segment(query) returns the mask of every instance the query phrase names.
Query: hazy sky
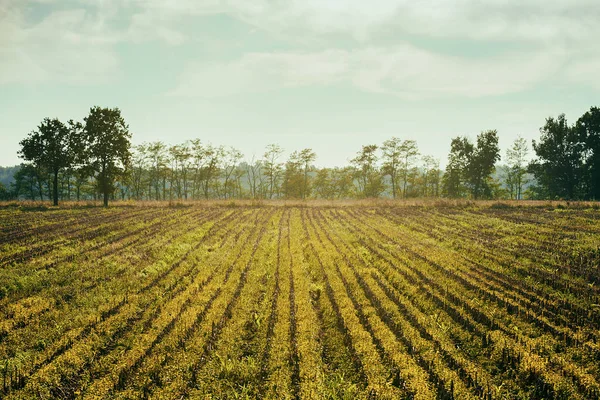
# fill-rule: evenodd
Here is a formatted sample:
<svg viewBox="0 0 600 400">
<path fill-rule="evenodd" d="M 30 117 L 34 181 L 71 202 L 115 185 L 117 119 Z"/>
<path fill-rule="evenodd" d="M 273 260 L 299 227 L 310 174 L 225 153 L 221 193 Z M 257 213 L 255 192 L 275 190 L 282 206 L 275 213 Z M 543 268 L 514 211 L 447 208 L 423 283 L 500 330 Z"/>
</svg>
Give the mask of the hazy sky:
<svg viewBox="0 0 600 400">
<path fill-rule="evenodd" d="M 464 134 L 474 138 L 481 130 L 498 129 L 503 151 L 518 134 L 528 139 L 536 138 L 546 117 L 564 112 L 572 123 L 592 105 L 600 105 L 600 5 L 597 0 L 343 0 L 0 0 L 0 165 L 17 164 L 18 142 L 46 116 L 81 120 L 92 105 L 120 107 L 137 143 L 158 140 L 175 143 L 196 137 L 210 143 L 236 146 L 249 157 L 262 154 L 265 144 L 278 143 L 289 151 L 311 146 L 318 154 L 317 165 L 343 165 L 365 144 L 378 144 L 392 136 L 417 140 L 421 151 L 439 158 L 444 166 L 451 137 Z"/>
</svg>

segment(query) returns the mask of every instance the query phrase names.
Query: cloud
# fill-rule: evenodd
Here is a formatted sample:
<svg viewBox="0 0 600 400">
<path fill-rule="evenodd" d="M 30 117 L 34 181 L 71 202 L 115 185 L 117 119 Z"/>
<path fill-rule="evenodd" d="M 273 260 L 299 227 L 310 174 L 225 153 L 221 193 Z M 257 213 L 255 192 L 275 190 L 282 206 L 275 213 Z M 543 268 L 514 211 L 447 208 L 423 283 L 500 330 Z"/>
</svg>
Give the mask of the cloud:
<svg viewBox="0 0 600 400">
<path fill-rule="evenodd" d="M 119 73 L 119 61 L 115 44 L 135 45 L 144 42 L 160 42 L 174 47 L 196 39 L 180 22 L 189 17 L 226 14 L 289 45 L 283 53 L 240 52 L 238 59 L 228 63 L 190 63 L 182 73 L 179 85 L 170 94 L 214 96 L 305 86 L 348 83 L 367 91 L 388 93 L 409 98 L 423 98 L 450 95 L 476 97 L 518 92 L 527 89 L 552 75 L 571 83 L 595 78 L 593 71 L 598 63 L 590 58 L 600 38 L 600 9 L 594 0 L 528 0 L 488 0 L 484 2 L 473 0 L 380 0 L 373 2 L 361 0 L 75 0 L 0 0 L 0 83 L 30 83 L 34 82 L 93 83 L 110 80 Z M 527 52 L 499 53 L 474 59 L 452 57 L 421 49 L 407 41 L 425 37 L 441 46 L 450 39 L 462 41 L 464 49 L 476 43 L 480 47 L 501 42 L 528 48 Z M 51 4 L 53 11 L 38 20 L 30 18 L 30 11 L 42 2 Z"/>
<path fill-rule="evenodd" d="M 133 15 L 127 31 L 123 33 L 124 40 L 138 43 L 153 40 L 158 40 L 169 45 L 180 45 L 186 42 L 187 37 L 184 33 L 179 31 L 174 28 L 170 27 L 170 17 L 147 11 L 144 11 Z"/>
<path fill-rule="evenodd" d="M 331 49 L 317 52 L 251 53 L 229 63 L 208 65 L 193 63 L 188 66 L 180 78 L 179 84 L 170 94 L 176 96 L 220 97 L 242 93 L 260 92 L 295 87 L 332 85 L 341 83 L 348 84 L 368 92 L 386 93 L 409 99 L 421 99 L 458 96 L 475 98 L 524 91 L 555 74 L 565 62 L 566 54 L 562 52 L 521 54 L 514 54 L 474 61 L 432 53 L 407 44 L 386 48 L 363 48 L 355 50 Z"/>
<path fill-rule="evenodd" d="M 89 83 L 108 80 L 112 74 L 117 73 L 118 59 L 111 46 L 118 40 L 111 33 L 105 30 L 102 19 L 91 15 L 83 9 L 73 9 L 52 12 L 36 24 L 29 24 L 23 12 L 16 8 L 9 8 L 2 16 L 0 22 L 0 60 L 0 84 L 13 83 L 23 83 L 27 84 L 51 81 L 61 83 Z"/>
<path fill-rule="evenodd" d="M 335 33 L 349 35 L 361 42 L 367 42 L 387 33 L 394 36 L 400 33 L 434 37 L 505 41 L 510 40 L 546 41 L 558 39 L 575 41 L 599 36 L 600 28 L 597 23 L 600 18 L 600 8 L 595 0 L 555 0 L 551 2 L 543 0 L 488 0 L 484 1 L 470 0 L 380 0 L 376 1 L 352 0 L 215 0 L 198 1 L 188 0 L 171 1 L 149 0 L 126 0 L 126 4 L 133 4 L 149 12 L 165 15 L 200 15 L 226 13 L 266 31 L 284 34 L 292 34 L 300 31 L 313 35 L 325 35 Z"/>
</svg>

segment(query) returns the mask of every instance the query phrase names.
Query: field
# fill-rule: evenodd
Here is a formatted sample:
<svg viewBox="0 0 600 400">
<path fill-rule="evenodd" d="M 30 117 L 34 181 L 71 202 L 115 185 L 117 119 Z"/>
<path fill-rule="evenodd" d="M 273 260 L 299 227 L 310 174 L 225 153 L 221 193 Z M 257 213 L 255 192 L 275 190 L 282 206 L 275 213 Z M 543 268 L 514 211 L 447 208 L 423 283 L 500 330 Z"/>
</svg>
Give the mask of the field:
<svg viewBox="0 0 600 400">
<path fill-rule="evenodd" d="M 600 397 L 600 213 L 591 207 L 519 207 L 484 204 L 446 205 L 281 205 L 199 204 L 178 207 L 158 206 L 73 207 L 59 209 L 0 207 L 0 398 L 166 398 L 400 399 L 596 399 Z"/>
</svg>

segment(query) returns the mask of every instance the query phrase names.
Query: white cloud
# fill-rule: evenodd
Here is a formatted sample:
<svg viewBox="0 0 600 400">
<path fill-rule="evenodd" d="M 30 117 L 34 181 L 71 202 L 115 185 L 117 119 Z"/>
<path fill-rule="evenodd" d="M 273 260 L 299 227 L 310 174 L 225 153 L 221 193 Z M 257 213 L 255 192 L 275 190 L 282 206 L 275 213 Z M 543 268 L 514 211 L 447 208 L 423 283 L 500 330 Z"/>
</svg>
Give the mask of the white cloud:
<svg viewBox="0 0 600 400">
<path fill-rule="evenodd" d="M 207 66 L 199 63 L 190 64 L 182 75 L 178 87 L 170 94 L 182 96 L 219 97 L 240 93 L 259 92 L 292 87 L 336 84 L 341 82 L 352 85 L 366 91 L 393 94 L 404 98 L 417 99 L 452 96 L 477 97 L 519 92 L 526 90 L 556 73 L 565 61 L 567 55 L 563 52 L 519 54 L 474 61 L 431 53 L 405 44 L 391 48 L 366 48 L 350 51 L 332 49 L 313 53 L 290 52 L 284 53 L 256 53 L 248 54 L 231 63 Z"/>
<path fill-rule="evenodd" d="M 284 87 L 298 87 L 302 86 L 330 84 L 343 79 L 348 73 L 347 69 L 349 65 L 347 52 L 332 50 L 314 54 L 294 53 L 250 53 L 245 55 L 240 59 L 231 63 L 207 65 L 199 63 L 193 63 L 187 66 L 180 79 L 180 85 L 172 91 L 170 95 L 181 96 L 220 97 L 245 92 L 263 92 Z"/>
<path fill-rule="evenodd" d="M 0 20 L 1 31 L 0 52 L 0 83 L 33 83 L 51 81 L 62 83 L 84 83 L 104 81 L 117 71 L 118 60 L 111 46 L 117 39 L 104 29 L 102 20 L 92 17 L 82 9 L 76 9 L 54 12 L 35 25 L 28 24 L 22 12 L 17 9 L 9 9 Z"/>
<path fill-rule="evenodd" d="M 226 13 L 261 30 L 288 40 L 291 49 L 284 53 L 241 53 L 238 60 L 225 64 L 190 64 L 180 77 L 181 84 L 171 94 L 190 95 L 199 93 L 208 96 L 290 87 L 347 82 L 368 91 L 387 92 L 406 97 L 422 97 L 450 95 L 481 96 L 522 91 L 553 75 L 574 83 L 595 78 L 596 61 L 588 59 L 600 39 L 600 9 L 594 0 L 531 0 L 524 2 L 517 0 L 380 0 L 376 1 L 346 0 L 75 0 L 54 1 L 64 11 L 54 11 L 35 24 L 25 15 L 38 3 L 53 0 L 0 0 L 0 83 L 55 81 L 69 83 L 106 81 L 118 73 L 119 63 L 114 44 L 158 41 L 171 45 L 182 45 L 193 38 L 179 24 L 185 17 Z M 420 49 L 404 42 L 413 35 L 444 41 L 449 38 L 463 40 L 467 48 L 471 42 L 479 42 L 479 46 L 496 42 L 526 43 L 530 53 L 498 55 L 476 60 L 445 56 Z M 338 38 L 346 39 L 344 48 L 339 48 Z M 569 67 L 562 72 L 567 56 L 570 60 Z M 120 28 L 114 28 L 114 20 L 120 20 Z"/>
<path fill-rule="evenodd" d="M 384 31 L 391 34 L 406 33 L 426 36 L 460 38 L 479 40 L 516 40 L 547 41 L 555 39 L 565 40 L 583 40 L 595 35 L 598 39 L 600 11 L 596 0 L 555 0 L 551 2 L 544 0 L 488 0 L 484 1 L 470 0 L 381 0 L 375 1 L 353 0 L 213 0 L 200 1 L 188 0 L 169 1 L 155 0 L 126 0 L 125 4 L 134 4 L 145 10 L 162 15 L 200 15 L 220 13 L 227 13 L 269 32 L 292 33 L 300 31 L 315 35 L 334 33 L 348 34 L 364 42 Z"/>
</svg>

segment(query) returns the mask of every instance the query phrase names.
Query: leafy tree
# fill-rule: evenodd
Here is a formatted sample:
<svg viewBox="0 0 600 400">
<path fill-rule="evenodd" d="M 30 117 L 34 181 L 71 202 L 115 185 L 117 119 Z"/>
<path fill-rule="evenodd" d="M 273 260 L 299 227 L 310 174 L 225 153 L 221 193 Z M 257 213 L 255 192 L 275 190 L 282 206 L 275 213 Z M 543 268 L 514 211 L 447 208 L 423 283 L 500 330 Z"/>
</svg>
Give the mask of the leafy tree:
<svg viewBox="0 0 600 400">
<path fill-rule="evenodd" d="M 478 199 L 484 197 L 492 197 L 493 187 L 491 180 L 491 176 L 494 171 L 496 162 L 500 159 L 497 131 L 493 130 L 485 131 L 478 135 L 476 147 L 467 137 L 457 137 L 452 139 L 451 144 L 451 150 L 448 157 L 448 163 L 443 180 L 443 192 L 449 197 L 462 197 L 469 192 L 473 198 Z"/>
<path fill-rule="evenodd" d="M 522 198 L 522 188 L 525 183 L 524 178 L 527 172 L 526 163 L 526 159 L 528 152 L 528 148 L 526 140 L 519 136 L 513 143 L 513 145 L 506 151 L 507 165 L 507 170 L 506 172 L 508 185 L 511 190 L 511 199 L 513 196 L 518 200 Z"/>
<path fill-rule="evenodd" d="M 0 200 L 8 200 L 12 197 L 12 193 L 0 182 Z"/>
<path fill-rule="evenodd" d="M 585 148 L 584 153 L 585 171 L 586 197 L 595 200 L 600 200 L 600 108 L 593 107 L 578 119 L 575 128 L 580 141 L 584 144 Z"/>
<path fill-rule="evenodd" d="M 492 197 L 492 193 L 491 176 L 495 168 L 495 164 L 500 158 L 500 150 L 498 144 L 498 136 L 496 130 L 489 130 L 483 132 L 477 136 L 477 145 L 473 152 L 470 154 L 468 166 L 466 172 L 466 179 L 470 187 L 472 196 L 476 199 Z"/>
<path fill-rule="evenodd" d="M 71 166 L 74 160 L 71 141 L 70 129 L 58 119 L 45 118 L 35 131 L 33 131 L 24 139 L 20 142 L 21 148 L 18 155 L 25 160 L 33 163 L 38 170 L 44 170 L 52 174 L 53 179 L 52 184 L 52 196 L 54 206 L 58 205 L 59 195 L 58 182 L 59 174 L 67 168 Z"/>
<path fill-rule="evenodd" d="M 383 172 L 391 177 L 390 178 L 392 189 L 392 194 L 393 198 L 396 198 L 399 184 L 399 178 L 402 159 L 402 148 L 401 150 L 402 143 L 400 139 L 396 137 L 392 137 L 391 139 L 384 141 L 382 148 L 383 157 Z"/>
<path fill-rule="evenodd" d="M 419 154 L 417 143 L 413 140 L 407 140 L 401 141 L 398 137 L 394 137 L 384 142 L 382 147 L 383 157 L 383 172 L 389 175 L 392 188 L 392 196 L 396 199 L 398 190 L 400 177 L 402 180 L 402 192 L 403 198 L 407 198 L 407 187 L 411 173 L 414 173 L 414 165 Z"/>
<path fill-rule="evenodd" d="M 465 181 L 465 177 L 474 149 L 474 145 L 465 137 L 457 137 L 452 139 L 451 144 L 451 150 L 448 156 L 448 164 L 443 179 L 443 191 L 445 195 L 452 198 L 456 198 L 464 196 L 466 190 Z"/>
<path fill-rule="evenodd" d="M 533 141 L 533 148 L 538 158 L 530 163 L 529 168 L 534 175 L 539 186 L 538 191 L 543 197 L 555 198 L 574 199 L 578 197 L 582 189 L 583 173 L 583 157 L 584 145 L 575 128 L 568 125 L 565 115 L 561 114 L 555 119 L 551 117 L 546 119 L 546 123 L 540 130 L 541 136 L 539 141 Z"/>
<path fill-rule="evenodd" d="M 135 146 L 132 155 L 130 172 L 131 178 L 132 192 L 135 199 L 139 200 L 143 199 L 145 191 L 145 186 L 152 186 L 146 182 L 148 169 L 148 158 L 147 149 L 148 145 L 145 143 Z"/>
<path fill-rule="evenodd" d="M 310 196 L 311 186 L 310 188 L 309 176 L 312 166 L 311 164 L 316 160 L 316 154 L 311 148 L 306 148 L 301 150 L 298 156 L 299 162 L 300 160 L 303 176 L 303 181 L 301 189 L 301 198 L 305 199 Z"/>
<path fill-rule="evenodd" d="M 431 156 L 424 156 L 422 160 L 423 164 L 423 197 L 431 196 L 436 197 L 439 195 L 440 173 L 439 161 Z"/>
<path fill-rule="evenodd" d="M 162 200 L 166 200 L 167 161 L 168 163 L 167 154 L 167 145 L 159 140 L 148 144 L 146 147 L 147 156 L 150 163 L 150 185 L 154 190 L 156 200 L 161 200 L 161 187 L 162 189 Z"/>
<path fill-rule="evenodd" d="M 127 125 L 118 108 L 103 108 L 96 106 L 91 108 L 89 114 L 84 120 L 85 156 L 87 163 L 97 174 L 97 179 L 100 192 L 103 196 L 103 205 L 108 207 L 109 196 L 115 191 L 114 181 L 123 174 L 131 159 L 130 146 L 131 134 Z"/>
<path fill-rule="evenodd" d="M 233 147 L 230 147 L 224 151 L 222 162 L 222 176 L 224 180 L 223 187 L 224 185 L 224 192 L 225 198 L 234 197 L 237 186 L 237 182 L 235 178 L 236 171 L 239 163 L 243 156 L 242 152 Z"/>
<path fill-rule="evenodd" d="M 286 162 L 283 181 L 283 191 L 286 197 L 291 198 L 297 198 L 306 199 L 310 194 L 310 187 L 309 174 L 312 168 L 311 163 L 316 159 L 316 155 L 312 149 L 307 148 L 300 151 L 294 151 Z"/>
<path fill-rule="evenodd" d="M 316 175 L 314 181 L 313 188 L 314 192 L 318 198 L 328 199 L 332 199 L 335 194 L 331 177 L 331 170 L 328 168 L 322 168 L 316 171 Z"/>
<path fill-rule="evenodd" d="M 402 178 L 403 182 L 403 198 L 407 198 L 407 185 L 409 181 L 409 176 L 412 172 L 414 175 L 414 165 L 419 155 L 419 153 L 416 141 L 412 140 L 406 140 L 402 142 L 400 147 L 401 169 Z"/>
<path fill-rule="evenodd" d="M 273 199 L 273 195 L 279 191 L 279 185 L 283 172 L 283 164 L 278 161 L 284 150 L 278 144 L 269 144 L 266 148 L 266 150 L 263 156 L 263 171 L 267 180 L 268 188 L 268 197 Z"/>
<path fill-rule="evenodd" d="M 214 147 L 211 145 L 207 145 L 205 148 L 204 158 L 205 162 L 201 172 L 202 184 L 202 189 L 205 199 L 208 199 L 209 197 L 211 185 L 214 179 L 218 178 L 219 166 L 224 155 L 224 149 L 221 147 Z"/>
<path fill-rule="evenodd" d="M 373 198 L 378 197 L 384 190 L 384 186 L 382 176 L 377 166 L 378 157 L 376 153 L 378 149 L 377 145 L 367 145 L 362 147 L 361 151 L 351 161 L 354 165 L 356 169 L 356 179 L 358 182 L 360 197 Z"/>
<path fill-rule="evenodd" d="M 285 166 L 282 189 L 286 198 L 301 198 L 302 194 L 303 179 L 302 168 L 302 162 L 298 152 L 294 150 L 285 164 Z"/>
<path fill-rule="evenodd" d="M 39 170 L 35 168 L 35 166 L 31 164 L 21 164 L 20 168 L 17 171 L 14 176 L 14 189 L 13 191 L 16 197 L 23 196 L 28 199 L 33 200 L 39 195 L 41 201 L 43 199 L 42 182 L 43 178 L 39 174 Z"/>
<path fill-rule="evenodd" d="M 331 180 L 333 193 L 337 196 L 338 199 L 344 199 L 349 198 L 353 195 L 354 187 L 354 169 L 349 166 L 344 167 L 336 167 L 331 170 Z"/>
<path fill-rule="evenodd" d="M 254 156 L 249 163 L 245 163 L 245 172 L 248 184 L 250 191 L 250 197 L 253 199 L 257 199 L 262 196 L 263 190 L 263 170 L 264 166 L 262 160 L 255 160 Z"/>
</svg>

